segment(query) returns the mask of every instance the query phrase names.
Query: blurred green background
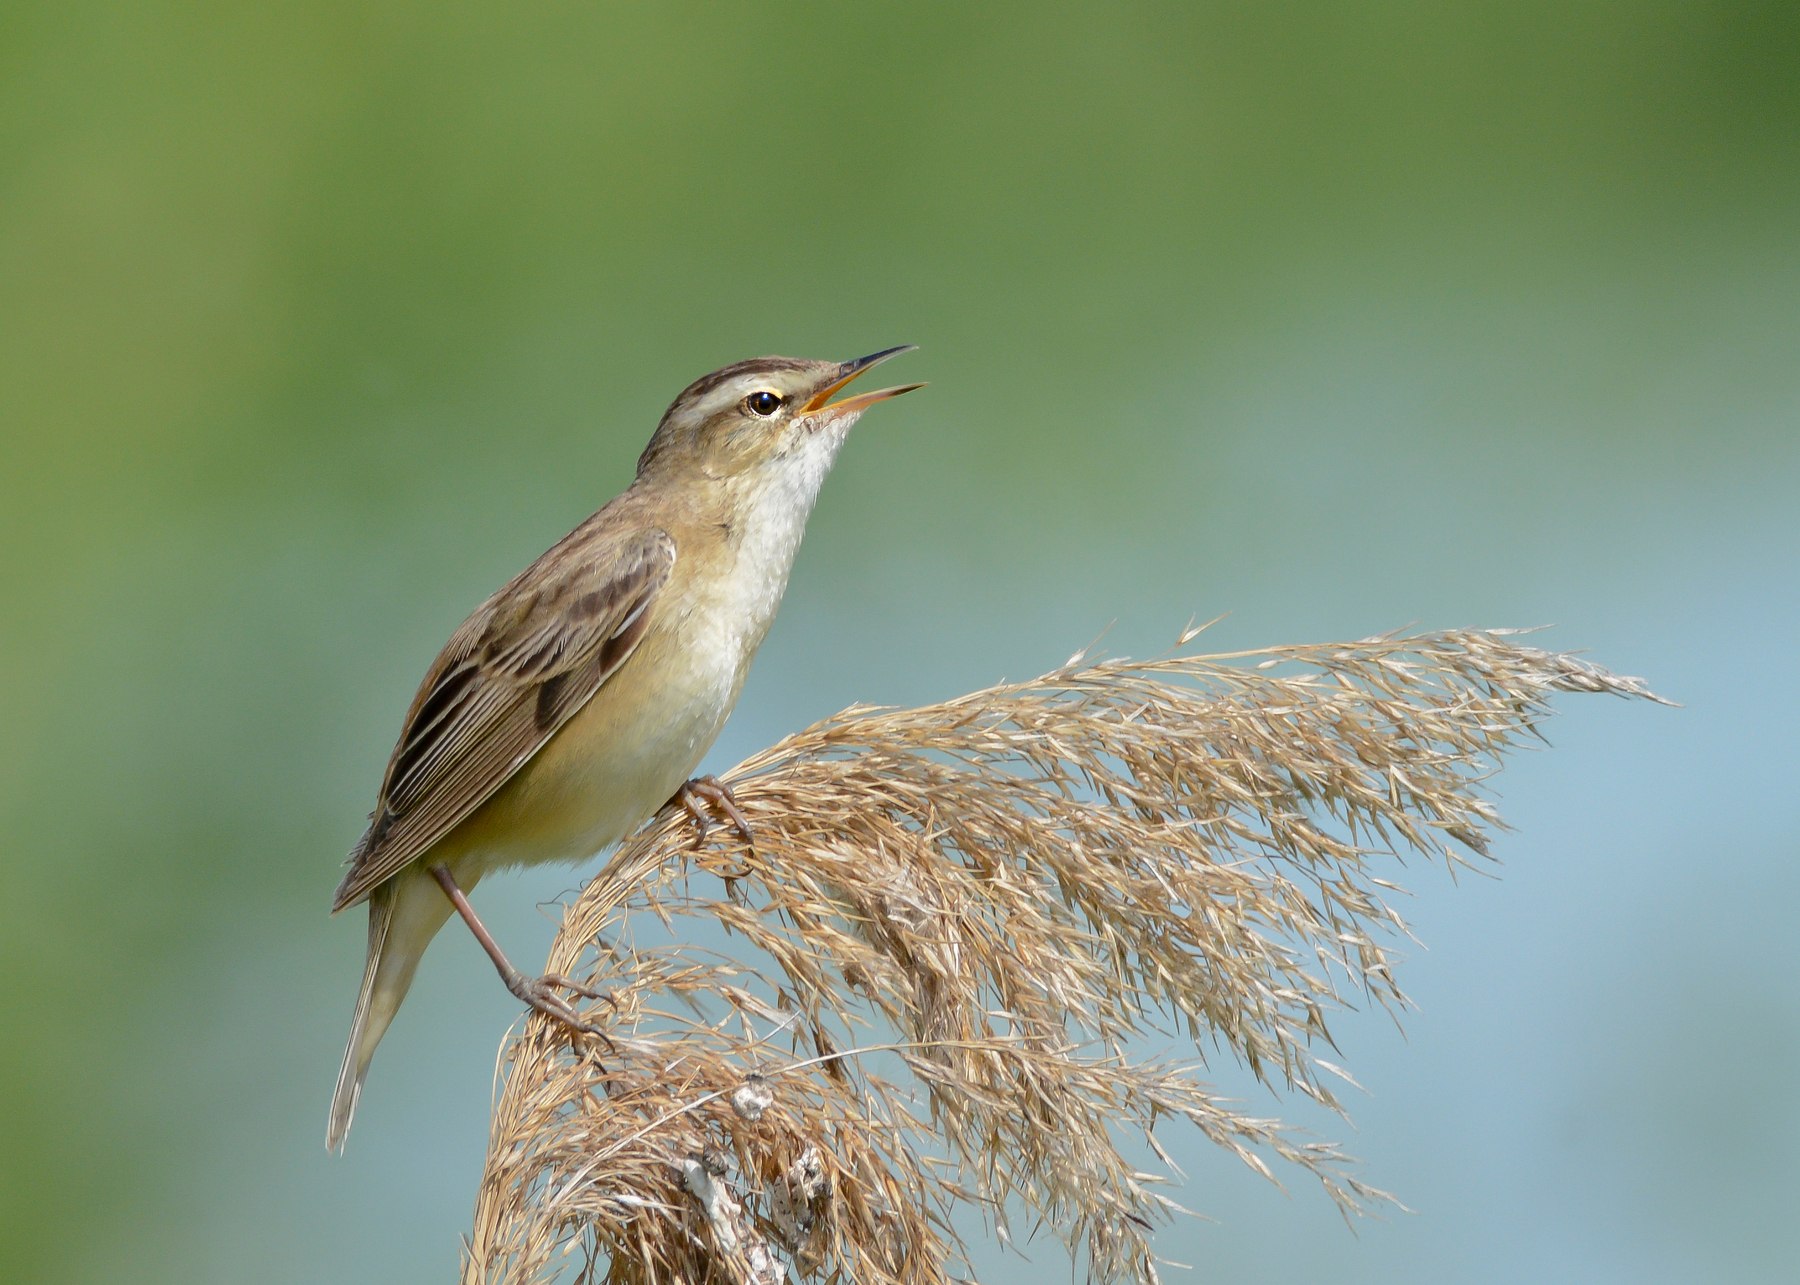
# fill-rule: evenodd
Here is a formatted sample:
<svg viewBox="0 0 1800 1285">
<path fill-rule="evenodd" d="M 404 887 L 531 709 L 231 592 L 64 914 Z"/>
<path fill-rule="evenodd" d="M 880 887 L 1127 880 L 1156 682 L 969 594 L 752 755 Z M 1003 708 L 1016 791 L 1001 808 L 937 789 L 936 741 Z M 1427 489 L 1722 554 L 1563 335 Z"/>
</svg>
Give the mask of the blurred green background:
<svg viewBox="0 0 1800 1285">
<path fill-rule="evenodd" d="M 1286 1197 L 1170 1130 L 1190 1177 L 1180 1197 L 1219 1220 L 1173 1227 L 1159 1243 L 1213 1280 L 1788 1281 L 1800 1252 L 1800 996 L 1796 632 L 1800 619 L 1800 9 L 1779 3 L 1116 4 L 1106 6 L 13 4 L 0 8 L 0 835 L 8 858 L 0 1083 L 0 1276 L 9 1281 L 445 1281 L 475 1197 L 496 1046 L 517 1010 L 466 933 L 446 932 L 376 1063 L 345 1158 L 323 1152 L 324 1114 L 362 961 L 362 919 L 324 913 L 418 674 L 465 610 L 618 488 L 668 399 L 706 369 L 764 351 L 838 358 L 918 342 L 895 376 L 933 385 L 864 422 L 828 484 L 781 616 L 712 768 L 848 702 L 925 700 L 1051 667 L 1114 621 L 1109 648 L 1141 655 L 1219 611 L 1217 649 L 1450 625 L 1530 625 L 1687 703 L 1683 711 L 1569 698 L 1546 753 L 1521 757 L 1497 783 L 1511 834 L 1499 882 L 1407 870 L 1420 938 L 1401 977 L 1422 1005 L 1403 1038 L 1377 1013 L 1340 1021 L 1365 1176 L 1417 1209 L 1350 1232 L 1303 1182 Z M 481 908 L 519 959 L 540 958 L 573 873 L 553 869 L 484 884 Z M 983 1266 L 994 1282 L 1065 1270 L 1047 1237 Z"/>
</svg>

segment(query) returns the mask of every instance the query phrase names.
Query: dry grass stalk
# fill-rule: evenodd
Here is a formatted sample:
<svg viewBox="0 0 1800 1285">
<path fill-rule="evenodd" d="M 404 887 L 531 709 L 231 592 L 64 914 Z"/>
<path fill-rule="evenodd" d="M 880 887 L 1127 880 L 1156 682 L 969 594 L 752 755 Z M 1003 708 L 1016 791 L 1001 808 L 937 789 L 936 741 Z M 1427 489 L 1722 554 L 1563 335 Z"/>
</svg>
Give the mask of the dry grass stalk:
<svg viewBox="0 0 1800 1285">
<path fill-rule="evenodd" d="M 547 967 L 584 980 L 608 998 L 588 1007 L 615 1043 L 577 1047 L 534 1016 L 511 1046 L 465 1266 L 465 1282 L 770 1283 L 795 1277 L 872 1285 L 948 1281 L 964 1266 L 953 1217 L 973 1205 L 1000 1236 L 1022 1210 L 1065 1239 L 1097 1280 L 1154 1280 L 1150 1229 L 1178 1208 L 1118 1146 L 1122 1132 L 1147 1137 L 1162 1120 L 1185 1121 L 1271 1179 L 1274 1159 L 1312 1174 L 1346 1213 L 1389 1198 L 1355 1178 L 1335 1145 L 1307 1141 L 1218 1097 L 1197 1074 L 1209 1056 L 1227 1052 L 1273 1088 L 1298 1091 L 1333 1108 L 1327 1014 L 1357 994 L 1402 1009 L 1385 942 L 1406 929 L 1371 859 L 1421 854 L 1455 867 L 1482 853 L 1498 818 L 1479 786 L 1503 752 L 1534 732 L 1559 690 L 1651 696 L 1642 683 L 1492 632 L 1453 632 L 1213 656 L 1184 655 L 1197 630 L 1151 661 L 1075 659 L 1044 677 L 917 709 L 851 708 L 746 761 L 726 777 L 756 831 L 753 851 L 722 826 L 694 853 L 686 820 L 667 813 L 627 842 L 567 911 Z M 682 944 L 690 918 L 710 919 L 745 946 L 730 960 Z M 670 941 L 608 947 L 630 917 L 668 926 Z M 1145 1034 L 1177 1037 L 1187 1065 L 1147 1059 Z M 694 867 L 726 877 L 729 896 L 692 896 Z"/>
</svg>

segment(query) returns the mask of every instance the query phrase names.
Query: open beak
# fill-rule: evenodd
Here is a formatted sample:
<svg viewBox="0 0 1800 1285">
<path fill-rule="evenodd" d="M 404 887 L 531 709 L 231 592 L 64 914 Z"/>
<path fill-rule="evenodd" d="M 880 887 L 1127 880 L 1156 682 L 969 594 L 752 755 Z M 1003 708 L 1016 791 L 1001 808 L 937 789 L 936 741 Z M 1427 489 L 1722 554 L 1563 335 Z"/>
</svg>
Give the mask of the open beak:
<svg viewBox="0 0 1800 1285">
<path fill-rule="evenodd" d="M 859 394 L 834 403 L 829 401 L 830 397 L 869 369 L 892 357 L 915 349 L 916 345 L 901 345 L 843 363 L 836 378 L 813 395 L 801 408 L 800 414 L 810 414 L 825 410 L 837 413 L 858 412 L 876 403 L 924 387 L 923 383 L 906 384 Z"/>
</svg>

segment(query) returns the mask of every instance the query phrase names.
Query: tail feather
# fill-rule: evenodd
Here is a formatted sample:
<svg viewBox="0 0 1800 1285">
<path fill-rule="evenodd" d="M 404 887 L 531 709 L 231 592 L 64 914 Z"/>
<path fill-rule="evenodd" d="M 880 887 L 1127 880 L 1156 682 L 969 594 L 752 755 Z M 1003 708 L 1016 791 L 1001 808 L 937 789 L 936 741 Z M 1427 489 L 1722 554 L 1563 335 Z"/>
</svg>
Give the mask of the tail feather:
<svg viewBox="0 0 1800 1285">
<path fill-rule="evenodd" d="M 374 996 L 383 971 L 384 951 L 397 897 L 393 885 L 387 885 L 377 889 L 369 899 L 369 921 L 367 955 L 364 972 L 357 999 L 349 1038 L 337 1080 L 329 1118 L 327 1144 L 328 1150 L 337 1151 L 342 1148 L 375 1047 L 385 1030 L 386 1022 L 372 1023 Z"/>
<path fill-rule="evenodd" d="M 327 1132 L 327 1149 L 337 1151 L 343 1146 L 373 1054 L 408 991 L 426 946 L 449 916 L 452 906 L 434 881 L 422 872 L 405 871 L 370 894 L 367 957 L 350 1033 L 332 1101 Z"/>
</svg>

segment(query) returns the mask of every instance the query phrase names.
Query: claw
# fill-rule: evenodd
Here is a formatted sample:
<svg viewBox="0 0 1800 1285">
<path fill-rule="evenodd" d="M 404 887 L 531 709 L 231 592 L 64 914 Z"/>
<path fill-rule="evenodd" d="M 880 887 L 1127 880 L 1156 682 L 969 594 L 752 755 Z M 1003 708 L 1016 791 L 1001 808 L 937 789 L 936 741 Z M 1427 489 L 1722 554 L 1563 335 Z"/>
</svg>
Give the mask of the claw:
<svg viewBox="0 0 1800 1285">
<path fill-rule="evenodd" d="M 745 844 L 753 846 L 754 838 L 747 818 L 737 804 L 729 788 L 713 776 L 709 775 L 688 780 L 678 789 L 672 801 L 679 803 L 694 820 L 696 827 L 695 849 L 703 844 L 710 830 L 712 819 L 708 814 L 709 807 L 726 818 Z"/>
<path fill-rule="evenodd" d="M 597 1001 L 608 999 L 603 994 L 560 974 L 549 974 L 535 978 L 515 973 L 504 978 L 509 991 L 535 1011 L 558 1022 L 573 1031 L 597 1038 L 611 1050 L 613 1044 L 602 1029 L 585 1020 L 573 1006 L 556 991 L 563 989 Z"/>
</svg>

